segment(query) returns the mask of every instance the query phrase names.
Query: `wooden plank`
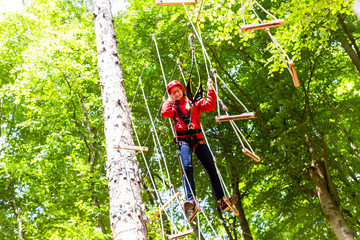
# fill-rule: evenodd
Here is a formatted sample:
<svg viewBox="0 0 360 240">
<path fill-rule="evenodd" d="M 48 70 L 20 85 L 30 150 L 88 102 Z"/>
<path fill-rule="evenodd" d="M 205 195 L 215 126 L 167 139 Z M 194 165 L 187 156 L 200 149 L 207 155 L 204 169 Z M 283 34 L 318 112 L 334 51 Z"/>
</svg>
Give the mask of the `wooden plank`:
<svg viewBox="0 0 360 240">
<path fill-rule="evenodd" d="M 188 221 L 189 223 L 193 222 L 193 221 L 198 213 L 201 209 L 200 205 L 196 205 L 194 210 L 193 211 L 192 215 L 190 217 L 189 215 Z"/>
<path fill-rule="evenodd" d="M 181 237 L 187 236 L 194 233 L 194 231 L 192 230 L 188 230 L 186 231 L 181 233 L 170 235 L 169 238 L 170 240 L 175 239 L 177 239 Z"/>
<path fill-rule="evenodd" d="M 115 149 L 123 149 L 128 150 L 143 151 L 148 151 L 148 147 L 138 146 L 130 146 L 125 145 L 121 146 L 114 146 Z"/>
<path fill-rule="evenodd" d="M 297 74 L 295 67 L 295 65 L 293 61 L 291 59 L 289 62 L 289 65 L 293 79 L 293 80 L 295 87 L 299 87 L 300 86 Z"/>
<path fill-rule="evenodd" d="M 228 198 L 223 198 L 223 199 L 231 210 L 232 210 L 235 215 L 236 216 L 240 215 L 239 214 L 237 210 L 231 203 Z M 225 211 L 228 209 L 224 210 Z"/>
<path fill-rule="evenodd" d="M 175 201 L 176 198 L 180 196 L 180 192 L 177 192 L 171 199 L 160 208 L 158 212 L 153 215 L 149 221 L 150 222 L 151 222 L 163 211 L 174 201 Z"/>
<path fill-rule="evenodd" d="M 241 26 L 241 32 L 256 31 L 254 30 L 264 29 L 268 28 L 281 26 L 284 25 L 284 20 L 282 19 L 277 19 L 266 23 L 256 24 L 249 24 Z"/>
<path fill-rule="evenodd" d="M 249 151 L 248 149 L 244 148 L 243 147 L 243 152 L 254 160 L 258 162 L 260 161 L 260 158 L 256 155 Z"/>
<path fill-rule="evenodd" d="M 224 115 L 216 116 L 215 118 L 216 122 L 221 122 L 233 120 L 235 120 L 250 119 L 254 118 L 254 113 L 252 112 L 248 112 L 246 113 L 242 113 L 244 114 L 230 116 L 228 115 Z"/>
<path fill-rule="evenodd" d="M 184 2 L 185 5 L 196 5 L 198 2 L 198 0 L 156 0 L 155 2 L 156 6 L 160 6 L 160 5 L 164 6 L 168 6 L 183 5 L 182 3 Z"/>
</svg>

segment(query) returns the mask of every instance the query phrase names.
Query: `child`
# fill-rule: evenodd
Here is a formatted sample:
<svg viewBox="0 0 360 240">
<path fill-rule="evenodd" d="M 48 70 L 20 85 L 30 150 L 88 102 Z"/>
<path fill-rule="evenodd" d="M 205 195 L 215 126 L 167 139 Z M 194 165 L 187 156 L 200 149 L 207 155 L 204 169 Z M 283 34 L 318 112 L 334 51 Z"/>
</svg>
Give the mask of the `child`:
<svg viewBox="0 0 360 240">
<path fill-rule="evenodd" d="M 169 94 L 169 98 L 162 106 L 161 116 L 164 117 L 173 119 L 173 127 L 176 132 L 176 136 L 174 139 L 177 145 L 185 172 L 184 176 L 185 180 L 186 194 L 188 199 L 184 205 L 185 209 L 190 210 L 194 209 L 196 204 L 195 200 L 196 196 L 195 191 L 195 185 L 193 175 L 192 152 L 195 152 L 208 174 L 210 178 L 211 185 L 216 198 L 219 202 L 221 210 L 224 211 L 228 210 L 229 208 L 223 199 L 225 195 L 220 182 L 214 162 L 213 157 L 208 146 L 203 138 L 200 121 L 199 114 L 203 112 L 207 112 L 215 110 L 216 104 L 216 96 L 213 87 L 213 83 L 210 78 L 207 83 L 208 88 L 207 99 L 201 99 L 193 104 L 190 103 L 185 94 L 185 87 L 178 81 L 171 81 L 167 86 L 167 90 Z M 235 195 L 229 198 L 229 199 L 232 204 L 236 203 L 239 198 Z"/>
</svg>

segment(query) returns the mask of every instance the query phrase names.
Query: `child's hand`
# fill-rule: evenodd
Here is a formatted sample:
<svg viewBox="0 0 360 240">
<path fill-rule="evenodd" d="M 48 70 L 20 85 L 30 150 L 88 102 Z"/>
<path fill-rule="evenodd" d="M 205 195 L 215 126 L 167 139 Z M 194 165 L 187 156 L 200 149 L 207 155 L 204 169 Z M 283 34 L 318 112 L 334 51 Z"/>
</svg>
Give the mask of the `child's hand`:
<svg viewBox="0 0 360 240">
<path fill-rule="evenodd" d="M 209 78 L 207 84 L 209 90 L 212 89 L 213 91 L 213 82 L 211 78 Z"/>
<path fill-rule="evenodd" d="M 168 101 L 172 103 L 173 103 L 174 99 L 173 98 L 169 96 L 167 100 Z"/>
</svg>

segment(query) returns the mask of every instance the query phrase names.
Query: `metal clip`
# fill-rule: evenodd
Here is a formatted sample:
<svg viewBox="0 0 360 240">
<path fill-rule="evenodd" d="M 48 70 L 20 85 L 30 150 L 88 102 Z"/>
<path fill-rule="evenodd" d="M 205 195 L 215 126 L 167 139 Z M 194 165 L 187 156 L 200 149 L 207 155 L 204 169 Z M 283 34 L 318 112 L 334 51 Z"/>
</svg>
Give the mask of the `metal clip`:
<svg viewBox="0 0 360 240">
<path fill-rule="evenodd" d="M 192 50 L 196 49 L 195 48 L 195 38 L 193 34 L 190 34 L 189 37 L 188 41 L 189 39 L 189 44 Z"/>
</svg>

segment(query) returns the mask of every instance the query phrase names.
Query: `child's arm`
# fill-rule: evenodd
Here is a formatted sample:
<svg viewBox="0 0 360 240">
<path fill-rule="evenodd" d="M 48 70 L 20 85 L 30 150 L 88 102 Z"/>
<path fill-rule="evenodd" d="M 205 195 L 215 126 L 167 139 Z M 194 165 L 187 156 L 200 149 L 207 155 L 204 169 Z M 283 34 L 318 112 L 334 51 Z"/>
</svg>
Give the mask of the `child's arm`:
<svg viewBox="0 0 360 240">
<path fill-rule="evenodd" d="M 164 103 L 162 107 L 161 114 L 162 117 L 169 118 L 173 118 L 175 113 L 174 110 L 173 103 L 173 99 L 169 97 Z"/>
<path fill-rule="evenodd" d="M 216 96 L 215 91 L 213 87 L 213 81 L 210 79 L 208 79 L 207 86 L 208 86 L 207 99 L 202 99 L 197 102 L 196 105 L 197 108 L 199 113 L 212 111 L 215 110 L 216 106 Z"/>
</svg>

